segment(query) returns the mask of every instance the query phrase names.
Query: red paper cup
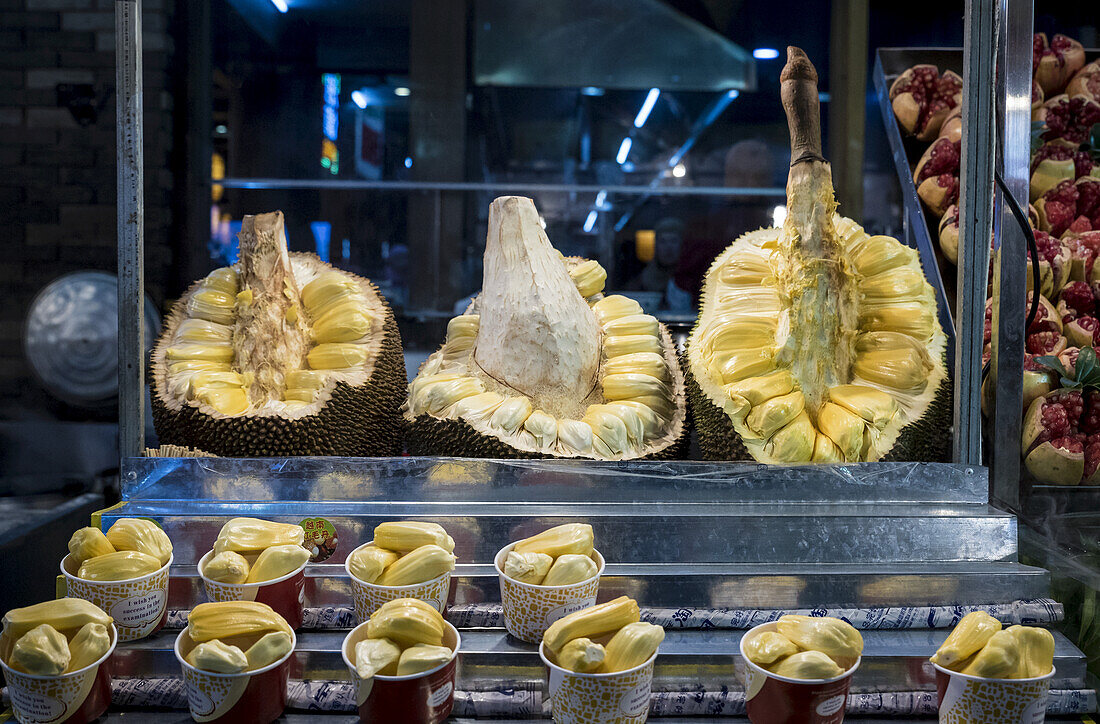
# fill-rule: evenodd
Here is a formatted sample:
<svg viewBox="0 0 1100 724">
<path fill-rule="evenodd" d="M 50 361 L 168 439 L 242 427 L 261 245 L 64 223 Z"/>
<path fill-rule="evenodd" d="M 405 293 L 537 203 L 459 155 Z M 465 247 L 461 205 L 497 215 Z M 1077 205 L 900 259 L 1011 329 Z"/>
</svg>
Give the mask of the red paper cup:
<svg viewBox="0 0 1100 724">
<path fill-rule="evenodd" d="M 292 649 L 281 660 L 255 671 L 232 674 L 221 674 L 200 670 L 190 665 L 184 658 L 194 646 L 186 628 L 175 639 L 174 653 L 182 668 L 189 708 L 193 719 L 198 722 L 224 722 L 228 724 L 268 724 L 281 716 L 286 706 L 290 664 L 296 644 L 296 636 L 292 633 Z"/>
<path fill-rule="evenodd" d="M 345 561 L 345 569 L 351 581 L 352 585 L 355 613 L 359 622 L 366 622 L 373 613 L 385 603 L 402 598 L 415 598 L 430 605 L 444 615 L 449 594 L 452 570 L 426 582 L 403 586 L 383 586 L 362 581 L 353 574 L 350 567 L 350 561 L 354 552 L 374 544 L 372 539 L 358 547 L 348 555 Z"/>
<path fill-rule="evenodd" d="M 595 605 L 601 576 L 605 568 L 605 561 L 601 553 L 594 550 L 591 556 L 599 568 L 594 577 L 578 583 L 559 586 L 546 586 L 524 583 L 504 575 L 504 562 L 516 543 L 511 543 L 499 550 L 494 559 L 494 564 L 498 574 L 505 625 L 510 634 L 528 643 L 539 644 L 546 630 L 554 622 L 573 612 Z"/>
<path fill-rule="evenodd" d="M 161 629 L 167 618 L 169 570 L 175 557 L 170 556 L 169 561 L 157 571 L 137 578 L 119 581 L 91 581 L 77 577 L 79 566 L 70 553 L 61 560 L 60 569 L 66 581 L 67 595 L 92 602 L 113 618 L 118 631 L 118 641 L 126 642 L 144 638 Z"/>
<path fill-rule="evenodd" d="M 291 628 L 296 630 L 301 626 L 303 618 L 304 584 L 304 571 L 308 561 L 295 571 L 273 580 L 255 583 L 233 584 L 214 581 L 204 575 L 205 566 L 214 555 L 214 551 L 208 551 L 198 562 L 198 572 L 204 584 L 207 595 L 212 601 L 255 601 L 266 604 L 287 621 Z"/>
<path fill-rule="evenodd" d="M 452 657 L 448 662 L 432 670 L 404 676 L 390 676 L 378 675 L 366 680 L 360 678 L 353 663 L 355 644 L 367 638 L 367 623 L 363 622 L 345 637 L 341 651 L 343 660 L 349 671 L 355 688 L 360 721 L 369 723 L 398 722 L 405 724 L 437 724 L 447 719 L 452 711 L 454 695 L 457 658 L 461 643 L 461 638 L 456 628 L 446 621 L 443 644 L 452 649 Z"/>
<path fill-rule="evenodd" d="M 583 674 L 566 670 L 549 660 L 544 644 L 539 645 L 539 655 L 549 670 L 549 688 L 553 720 L 557 724 L 643 724 L 648 717 L 655 661 L 658 651 L 644 663 L 627 671 L 602 674 Z"/>
<path fill-rule="evenodd" d="M 753 627 L 741 638 L 740 653 L 747 670 L 746 693 L 746 712 L 752 724 L 840 724 L 844 719 L 846 704 L 852 677 L 860 664 L 861 658 L 856 659 L 855 663 L 841 675 L 832 679 L 816 680 L 795 679 L 776 675 L 750 661 L 745 653 L 745 644 L 760 633 L 778 630 L 775 621 Z"/>
<path fill-rule="evenodd" d="M 109 627 L 111 640 L 110 648 L 99 660 L 79 670 L 55 676 L 32 675 L 14 670 L 0 659 L 0 666 L 6 680 L 12 707 L 19 722 L 26 724 L 42 724 L 60 722 L 67 724 L 86 724 L 100 717 L 110 705 L 111 695 L 110 659 L 120 638 L 118 630 L 114 624 Z"/>
<path fill-rule="evenodd" d="M 1044 724 L 1050 681 L 1055 673 L 1055 669 L 1043 677 L 1024 679 L 991 679 L 972 676 L 949 670 L 933 663 L 936 673 L 936 680 L 939 703 L 939 722 L 955 724 Z"/>
</svg>

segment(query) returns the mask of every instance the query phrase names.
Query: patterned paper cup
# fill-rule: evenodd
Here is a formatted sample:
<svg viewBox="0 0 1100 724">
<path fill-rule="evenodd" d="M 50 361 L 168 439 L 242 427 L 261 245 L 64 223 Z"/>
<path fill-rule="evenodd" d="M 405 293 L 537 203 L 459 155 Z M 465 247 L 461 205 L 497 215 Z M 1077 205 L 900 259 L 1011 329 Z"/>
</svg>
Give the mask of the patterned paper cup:
<svg viewBox="0 0 1100 724">
<path fill-rule="evenodd" d="M 111 700 L 111 681 L 109 660 L 119 639 L 119 630 L 112 624 L 110 630 L 111 644 L 107 652 L 94 663 L 76 671 L 56 676 L 31 675 L 14 670 L 0 659 L 0 665 L 7 683 L 8 691 L 17 720 L 25 724 L 41 724 L 60 722 L 67 724 L 85 724 L 99 718 L 107 709 Z"/>
<path fill-rule="evenodd" d="M 415 598 L 427 603 L 443 614 L 448 600 L 452 571 L 447 572 L 431 580 L 417 584 L 402 586 L 384 586 L 368 583 L 357 578 L 350 570 L 350 560 L 354 552 L 373 544 L 372 540 L 361 545 L 349 554 L 345 563 L 345 569 L 352 583 L 355 613 L 359 622 L 366 622 L 373 613 L 386 602 L 402 598 Z"/>
<path fill-rule="evenodd" d="M 523 583 L 504 575 L 504 561 L 516 543 L 511 543 L 500 550 L 495 556 L 494 563 L 498 574 L 505 625 L 510 634 L 529 643 L 539 644 L 547 628 L 557 620 L 573 612 L 592 606 L 596 603 L 600 577 L 605 570 L 605 561 L 601 553 L 594 550 L 592 556 L 598 567 L 596 576 L 579 583 L 560 586 L 545 586 Z"/>
<path fill-rule="evenodd" d="M 862 661 L 860 657 L 841 675 L 832 679 L 816 680 L 804 680 L 778 676 L 751 662 L 745 654 L 745 644 L 760 633 L 777 630 L 776 622 L 759 625 L 749 630 L 742 638 L 740 645 L 740 653 L 747 670 L 746 693 L 746 712 L 752 724 L 840 724 L 844 719 L 847 699 L 852 677 Z"/>
<path fill-rule="evenodd" d="M 946 724 L 1044 724 L 1050 680 L 1055 675 L 1055 670 L 1042 677 L 1023 679 L 988 679 L 963 674 L 933 664 L 936 672 L 936 681 L 939 700 L 939 723 Z"/>
<path fill-rule="evenodd" d="M 549 671 L 549 688 L 553 721 L 557 724 L 642 724 L 648 717 L 655 660 L 659 651 L 644 663 L 627 671 L 604 674 L 582 674 L 563 669 L 548 658 L 545 645 L 540 643 L 539 654 Z"/>
<path fill-rule="evenodd" d="M 92 581 L 79 578 L 76 574 L 80 567 L 69 553 L 63 558 L 60 567 L 66 581 L 67 595 L 92 602 L 113 618 L 118 631 L 118 641 L 127 642 L 143 638 L 161 629 L 167 619 L 169 572 L 173 557 L 163 566 L 151 574 L 123 581 Z"/>
<path fill-rule="evenodd" d="M 445 622 L 444 645 L 452 649 L 452 657 L 448 662 L 432 670 L 404 676 L 390 676 L 378 675 L 366 680 L 360 678 L 353 663 L 355 645 L 367 637 L 367 623 L 360 624 L 345 637 L 341 651 L 343 660 L 349 671 L 356 690 L 356 701 L 361 722 L 401 722 L 405 724 L 437 724 L 447 719 L 452 711 L 457 658 L 461 643 L 460 635 L 452 624 Z"/>
<path fill-rule="evenodd" d="M 224 722 L 228 724 L 266 724 L 280 718 L 286 705 L 290 664 L 296 644 L 296 636 L 292 633 L 292 649 L 281 660 L 260 669 L 237 674 L 221 674 L 204 671 L 192 666 L 184 659 L 194 646 L 186 628 L 177 636 L 174 646 L 174 653 L 182 668 L 190 713 L 196 722 Z"/>
<path fill-rule="evenodd" d="M 206 564 L 214 555 L 213 551 L 208 551 L 198 562 L 198 572 L 204 584 L 207 595 L 212 601 L 255 601 L 267 604 L 277 613 L 284 618 L 291 627 L 296 630 L 301 626 L 303 618 L 304 584 L 304 572 L 308 561 L 295 571 L 273 580 L 256 583 L 234 584 L 213 581 L 204 575 Z"/>
</svg>

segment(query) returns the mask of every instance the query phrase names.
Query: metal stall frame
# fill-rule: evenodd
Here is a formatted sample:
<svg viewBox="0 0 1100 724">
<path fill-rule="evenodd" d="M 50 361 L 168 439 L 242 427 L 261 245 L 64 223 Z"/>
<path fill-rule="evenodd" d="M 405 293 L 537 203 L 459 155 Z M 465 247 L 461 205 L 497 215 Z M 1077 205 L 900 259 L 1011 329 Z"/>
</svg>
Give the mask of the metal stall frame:
<svg viewBox="0 0 1100 724">
<path fill-rule="evenodd" d="M 970 465 L 982 464 L 981 427 L 982 343 L 989 239 L 994 230 L 994 169 L 997 163 L 996 106 L 1004 109 L 1006 139 L 1014 141 L 1029 128 L 1030 101 L 1022 103 L 1020 89 L 1030 84 L 1031 39 L 1031 0 L 966 0 L 964 84 L 977 92 L 964 94 L 963 120 L 957 349 L 954 376 L 954 462 Z M 144 344 L 141 318 L 144 284 L 144 237 L 141 27 L 141 0 L 116 0 L 118 144 L 119 400 L 120 458 L 139 457 L 144 449 Z M 1023 311 L 1023 272 L 1009 264 L 997 266 L 1000 292 L 995 314 L 994 356 L 998 399 L 1003 401 L 994 420 L 998 430 L 992 449 L 992 498 L 1018 509 L 1019 380 L 1022 376 L 1022 337 L 1016 323 Z M 1027 159 L 1014 152 L 1005 155 L 1005 175 L 1026 200 Z M 1002 258 L 1016 260 L 1023 240 L 1008 234 Z M 1005 83 L 996 86 L 997 47 L 1004 56 Z"/>
</svg>

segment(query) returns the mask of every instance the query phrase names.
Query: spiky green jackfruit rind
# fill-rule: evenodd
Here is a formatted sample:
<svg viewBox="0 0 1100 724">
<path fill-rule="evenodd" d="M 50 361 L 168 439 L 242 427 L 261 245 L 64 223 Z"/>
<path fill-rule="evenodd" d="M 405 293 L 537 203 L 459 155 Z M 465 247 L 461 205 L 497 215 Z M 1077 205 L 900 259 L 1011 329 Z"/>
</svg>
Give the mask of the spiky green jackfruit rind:
<svg viewBox="0 0 1100 724">
<path fill-rule="evenodd" d="M 353 457 L 400 456 L 403 447 L 403 420 L 399 410 L 404 400 L 407 380 L 400 335 L 394 314 L 377 288 L 367 280 L 354 276 L 355 280 L 370 288 L 384 307 L 383 340 L 371 375 L 365 384 L 353 386 L 340 381 L 318 413 L 294 420 L 278 417 L 239 416 L 215 418 L 188 404 L 177 411 L 169 409 L 162 398 L 163 388 L 158 384 L 158 370 L 150 368 L 153 422 L 161 443 L 191 447 L 224 457 L 351 456 Z M 164 360 L 164 349 L 171 343 L 171 334 L 185 317 L 184 302 L 178 301 L 165 325 L 165 331 L 154 349 L 153 360 Z M 184 297 L 185 300 L 199 286 L 195 284 Z M 159 377 L 160 384 L 164 380 L 163 368 Z"/>
</svg>

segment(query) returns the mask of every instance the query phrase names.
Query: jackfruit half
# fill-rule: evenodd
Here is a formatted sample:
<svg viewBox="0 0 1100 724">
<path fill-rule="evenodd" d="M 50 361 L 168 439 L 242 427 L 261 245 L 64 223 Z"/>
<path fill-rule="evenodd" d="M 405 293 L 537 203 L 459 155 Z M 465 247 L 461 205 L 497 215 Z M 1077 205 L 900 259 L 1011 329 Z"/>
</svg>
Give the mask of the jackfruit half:
<svg viewBox="0 0 1100 724">
<path fill-rule="evenodd" d="M 409 427 L 409 449 L 412 454 L 504 458 L 556 457 L 610 460 L 681 457 L 688 439 L 684 379 L 670 332 L 629 297 L 602 294 L 606 274 L 596 261 L 562 257 L 549 243 L 532 200 L 520 197 L 500 197 L 490 204 L 482 290 L 463 314 L 450 320 L 445 344 L 424 362 L 409 388 L 404 414 Z"/>
<path fill-rule="evenodd" d="M 244 217 L 240 239 L 241 262 L 215 270 L 191 287 L 177 303 L 154 350 L 151 363 L 153 419 L 161 443 L 199 449 L 215 455 L 252 457 L 312 455 L 389 456 L 400 454 L 402 448 L 400 411 L 406 380 L 401 341 L 394 315 L 376 287 L 366 280 L 326 264 L 312 254 L 288 253 L 281 211 Z"/>
<path fill-rule="evenodd" d="M 947 460 L 951 411 L 950 384 L 945 363 L 946 337 L 939 323 L 934 292 L 922 273 L 918 252 L 887 236 L 869 236 L 855 221 L 837 215 L 830 166 L 821 156 L 817 73 L 801 49 L 789 48 L 781 85 L 792 138 L 792 160 L 787 187 L 787 215 L 781 228 L 760 229 L 741 236 L 716 259 L 705 277 L 701 315 L 687 342 L 685 373 L 701 451 L 706 459 L 754 459 L 764 463 L 851 462 L 887 460 Z"/>
</svg>

